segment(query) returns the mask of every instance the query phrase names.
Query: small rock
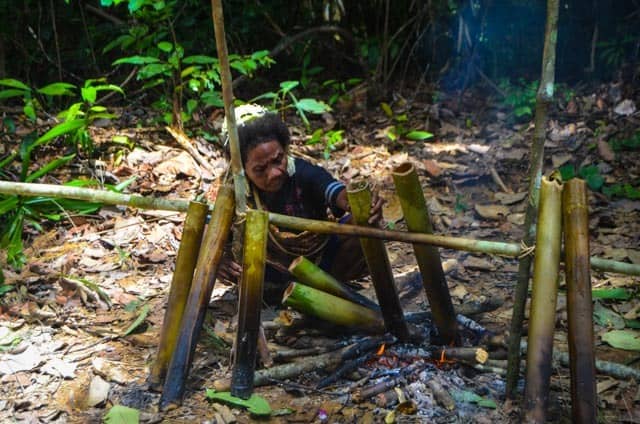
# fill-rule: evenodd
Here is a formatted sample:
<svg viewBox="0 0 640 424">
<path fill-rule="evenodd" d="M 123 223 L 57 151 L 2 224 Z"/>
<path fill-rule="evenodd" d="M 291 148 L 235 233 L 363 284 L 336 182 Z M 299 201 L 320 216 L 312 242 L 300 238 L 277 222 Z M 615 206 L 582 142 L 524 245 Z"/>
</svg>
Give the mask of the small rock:
<svg viewBox="0 0 640 424">
<path fill-rule="evenodd" d="M 107 400 L 110 387 L 110 384 L 104 380 L 99 376 L 95 376 L 91 381 L 89 388 L 89 392 L 87 396 L 87 406 L 91 407 L 99 405 L 103 403 Z"/>
<path fill-rule="evenodd" d="M 632 115 L 636 111 L 636 107 L 634 102 L 633 101 L 629 99 L 625 99 L 616 105 L 614 109 L 614 112 L 619 115 L 626 116 Z"/>
</svg>

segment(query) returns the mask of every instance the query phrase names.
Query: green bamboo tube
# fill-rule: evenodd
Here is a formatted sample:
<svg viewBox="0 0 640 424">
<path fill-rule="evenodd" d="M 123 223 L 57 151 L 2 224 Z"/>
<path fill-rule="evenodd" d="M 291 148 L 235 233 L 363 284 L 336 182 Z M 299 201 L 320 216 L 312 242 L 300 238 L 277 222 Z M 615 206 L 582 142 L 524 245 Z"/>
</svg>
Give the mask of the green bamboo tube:
<svg viewBox="0 0 640 424">
<path fill-rule="evenodd" d="M 533 277 L 531 309 L 529 321 L 527 364 L 525 391 L 525 421 L 544 424 L 548 400 L 553 348 L 553 338 L 558 285 L 558 274 L 561 246 L 561 198 L 562 186 L 560 182 L 543 177 L 541 183 Z"/>
<path fill-rule="evenodd" d="M 232 376 L 231 395 L 248 400 L 253 391 L 253 386 L 261 310 L 267 246 L 268 216 L 266 212 L 258 210 L 248 210 L 246 216 L 243 256 L 243 268 L 239 292 L 239 300 L 238 323 L 235 346 L 236 350 Z"/>
<path fill-rule="evenodd" d="M 386 330 L 394 335 L 401 341 L 406 341 L 411 337 L 402 311 L 386 249 L 383 241 L 361 238 L 360 242 L 371 277 L 384 320 Z M 368 185 L 365 181 L 350 184 L 347 190 L 348 199 L 355 222 L 361 226 L 368 226 L 369 213 L 371 208 L 372 197 Z"/>
<path fill-rule="evenodd" d="M 565 255 L 565 268 L 567 288 L 568 338 L 570 359 L 572 410 L 573 423 L 597 423 L 597 399 L 594 343 L 593 312 L 589 256 L 589 227 L 587 193 L 586 185 L 583 180 L 573 179 L 566 183 L 563 189 L 562 209 L 563 215 Z"/>
<path fill-rule="evenodd" d="M 428 245 L 413 244 L 413 248 L 422 277 L 423 285 L 432 311 L 434 322 L 445 345 L 455 342 L 457 326 L 454 309 L 437 247 Z M 409 162 L 399 165 L 392 173 L 396 189 L 400 202 L 407 227 L 410 232 L 426 233 L 431 234 L 433 230 L 423 192 L 414 166 Z"/>
<path fill-rule="evenodd" d="M 289 272 L 294 276 L 302 283 L 309 286 L 373 309 L 379 310 L 379 306 L 374 302 L 366 297 L 355 292 L 311 261 L 304 257 L 300 256 L 292 261 L 289 267 Z"/>
<path fill-rule="evenodd" d="M 269 213 L 269 222 L 275 225 L 300 231 L 310 231 L 322 234 L 333 234 L 348 235 L 383 240 L 425 244 L 458 250 L 515 257 L 523 253 L 519 244 L 514 243 L 471 239 L 438 235 L 385 230 L 375 228 L 294 217 L 275 213 Z M 188 201 L 181 199 L 169 199 L 114 192 L 103 190 L 47 184 L 24 183 L 0 181 L 0 194 L 33 197 L 41 196 L 45 197 L 74 199 L 110 205 L 122 205 L 141 209 L 162 210 L 186 212 L 188 208 Z M 592 268 L 601 271 L 618 273 L 626 275 L 640 276 L 640 265 L 591 256 L 590 261 Z"/>
<path fill-rule="evenodd" d="M 341 326 L 361 328 L 373 332 L 380 332 L 384 331 L 384 323 L 379 311 L 360 305 L 351 301 L 320 290 L 315 288 L 304 285 L 297 282 L 292 282 L 287 288 L 283 296 L 282 304 L 293 308 L 307 315 L 313 316 Z"/>
<path fill-rule="evenodd" d="M 219 264 L 223 254 L 225 244 L 228 238 L 234 214 L 234 199 L 233 188 L 229 185 L 223 185 L 220 189 L 209 223 L 205 232 L 203 245 L 199 253 L 193 280 L 180 326 L 180 331 L 174 352 L 169 365 L 160 401 L 160 407 L 164 410 L 177 406 L 181 402 L 186 382 L 208 304 L 209 304 Z"/>
<path fill-rule="evenodd" d="M 183 229 L 182 236 L 176 259 L 175 269 L 173 275 L 160 337 L 157 355 L 148 379 L 150 386 L 153 390 L 161 390 L 169 362 L 174 351 L 180 328 L 180 324 L 186 304 L 201 243 L 208 211 L 208 207 L 205 203 L 195 202 L 190 202 Z"/>
</svg>

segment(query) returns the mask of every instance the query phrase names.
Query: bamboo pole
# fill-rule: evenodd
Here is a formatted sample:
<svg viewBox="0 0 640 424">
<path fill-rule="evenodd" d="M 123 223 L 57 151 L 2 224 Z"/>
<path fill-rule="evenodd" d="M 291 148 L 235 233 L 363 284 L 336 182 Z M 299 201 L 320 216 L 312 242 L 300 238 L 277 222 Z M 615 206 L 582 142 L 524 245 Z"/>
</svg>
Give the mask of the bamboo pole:
<svg viewBox="0 0 640 424">
<path fill-rule="evenodd" d="M 293 282 L 287 288 L 283 296 L 282 304 L 293 308 L 307 315 L 311 315 L 337 325 L 361 328 L 373 332 L 384 332 L 384 323 L 379 311 L 358 304 L 351 301 L 303 284 Z"/>
<path fill-rule="evenodd" d="M 182 233 L 182 237 L 177 256 L 161 332 L 157 355 L 151 370 L 148 381 L 152 389 L 161 390 L 170 360 L 174 352 L 180 328 L 180 325 L 186 304 L 201 243 L 208 211 L 208 207 L 205 203 L 195 202 L 190 202 Z"/>
<path fill-rule="evenodd" d="M 184 392 L 186 379 L 190 368 L 207 307 L 210 301 L 217 271 L 229 233 L 234 214 L 234 200 L 232 187 L 228 185 L 223 185 L 218 194 L 209 224 L 206 230 L 202 247 L 199 253 L 192 285 L 181 324 L 175 351 L 170 362 L 159 406 L 164 410 L 177 406 L 181 401 Z"/>
<path fill-rule="evenodd" d="M 561 239 L 561 204 L 562 184 L 555 180 L 549 180 L 543 176 L 541 183 L 540 199 L 532 291 L 531 312 L 529 322 L 527 364 L 525 391 L 525 421 L 544 424 L 548 400 L 553 348 L 553 335 L 555 327 L 555 318 L 558 284 L 558 272 L 560 259 Z"/>
<path fill-rule="evenodd" d="M 266 212 L 257 210 L 248 210 L 246 217 L 243 256 L 243 268 L 239 290 L 238 325 L 236 334 L 235 351 L 235 359 L 233 367 L 231 391 L 232 395 L 246 400 L 252 395 L 258 337 L 260 326 L 260 316 L 262 300 L 267 244 L 268 216 Z"/>
<path fill-rule="evenodd" d="M 522 241 L 524 245 L 531 246 L 535 238 L 535 218 L 538 205 L 538 195 L 542 174 L 549 106 L 553 103 L 559 7 L 558 0 L 547 0 L 547 12 L 540 84 L 536 95 L 535 122 L 534 132 L 530 155 L 529 183 L 527 208 L 525 213 L 524 234 Z M 522 334 L 522 326 L 526 301 L 528 292 L 531 264 L 532 260 L 531 255 L 524 255 L 519 261 L 517 282 L 514 294 L 514 304 L 510 328 L 507 376 L 505 391 L 508 398 L 514 398 L 520 370 L 520 354 L 519 345 Z"/>
<path fill-rule="evenodd" d="M 222 0 L 211 0 L 213 21 L 215 33 L 216 47 L 218 54 L 221 84 L 230 149 L 231 163 L 231 168 L 233 176 L 235 193 L 236 213 L 241 216 L 246 212 L 247 206 L 246 200 L 248 188 L 241 157 L 240 147 L 233 102 L 232 81 L 229 63 L 228 53 L 225 35 Z"/>
<path fill-rule="evenodd" d="M 326 272 L 314 263 L 301 255 L 292 261 L 289 267 L 289 272 L 303 284 L 339 297 L 379 311 L 379 305 L 368 298 L 352 290 L 344 284 L 335 279 L 333 276 Z"/>
<path fill-rule="evenodd" d="M 407 341 L 410 337 L 410 333 L 404 318 L 386 249 L 383 241 L 361 238 L 360 242 L 371 277 L 387 331 L 394 335 L 401 341 Z M 370 190 L 366 180 L 349 184 L 347 194 L 354 220 L 359 226 L 368 226 L 369 213 L 371 208 L 372 199 Z"/>
<path fill-rule="evenodd" d="M 570 358 L 572 409 L 573 422 L 584 423 L 597 423 L 597 403 L 594 344 L 593 312 L 589 258 L 589 231 L 588 208 L 586 184 L 583 180 L 573 179 L 564 184 L 562 204 L 565 248 L 565 268 L 567 288 L 568 326 L 568 339 Z"/>
<path fill-rule="evenodd" d="M 454 309 L 437 247 L 430 245 L 413 244 L 414 253 L 421 273 L 423 284 L 436 326 L 444 344 L 455 343 L 457 327 Z M 431 234 L 433 230 L 423 192 L 414 166 L 408 162 L 402 164 L 393 170 L 393 178 L 402 209 L 405 221 L 410 232 L 426 233 Z"/>
<path fill-rule="evenodd" d="M 385 230 L 377 228 L 301 218 L 273 213 L 269 213 L 269 222 L 275 225 L 300 231 L 308 231 L 324 234 L 337 234 L 400 242 L 426 244 L 458 250 L 515 257 L 520 255 L 524 252 L 519 244 L 513 243 L 470 239 L 437 235 Z M 0 180 L 0 194 L 34 197 L 42 196 L 46 197 L 75 199 L 111 205 L 121 205 L 145 209 L 187 212 L 189 201 L 181 199 L 169 199 L 112 192 L 104 190 L 46 184 L 9 182 Z M 592 269 L 607 272 L 612 272 L 635 276 L 640 276 L 640 265 L 591 256 L 590 261 Z"/>
</svg>

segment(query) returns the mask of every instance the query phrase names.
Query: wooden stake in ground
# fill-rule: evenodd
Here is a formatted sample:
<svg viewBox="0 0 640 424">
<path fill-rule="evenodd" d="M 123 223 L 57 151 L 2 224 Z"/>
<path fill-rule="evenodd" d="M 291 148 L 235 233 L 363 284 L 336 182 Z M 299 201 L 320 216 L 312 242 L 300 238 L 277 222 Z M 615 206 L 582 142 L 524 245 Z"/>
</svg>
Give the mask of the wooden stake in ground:
<svg viewBox="0 0 640 424">
<path fill-rule="evenodd" d="M 532 298 L 529 322 L 527 362 L 525 393 L 525 420 L 529 423 L 544 423 L 549 394 L 550 376 L 552 368 L 553 337 L 555 326 L 555 318 L 558 284 L 558 275 L 561 246 L 561 204 L 562 186 L 560 182 L 543 177 L 541 184 L 540 197 L 532 289 Z"/>
<path fill-rule="evenodd" d="M 530 156 L 528 200 L 525 216 L 523 243 L 527 246 L 531 246 L 535 236 L 535 218 L 538 205 L 538 195 L 542 174 L 548 115 L 548 109 L 553 100 L 554 90 L 555 68 L 559 9 L 558 0 L 547 0 L 547 12 L 542 65 L 541 78 L 536 97 L 534 136 Z M 517 281 L 514 297 L 514 305 L 510 329 L 507 377 L 506 386 L 506 396 L 510 398 L 514 397 L 520 370 L 520 353 L 519 346 L 522 333 L 522 326 L 528 290 L 531 264 L 531 255 L 526 255 L 520 258 Z"/>
<path fill-rule="evenodd" d="M 222 91 L 229 142 L 231 161 L 231 168 L 233 176 L 235 194 L 236 210 L 239 215 L 243 215 L 247 208 L 246 198 L 248 190 L 248 186 L 243 167 L 240 150 L 239 139 L 236 122 L 233 101 L 232 83 L 224 25 L 224 18 L 222 4 L 222 0 L 211 0 L 213 21 L 214 25 L 216 44 L 219 62 L 220 75 Z"/>
<path fill-rule="evenodd" d="M 168 297 L 167 306 L 161 331 L 157 356 L 150 373 L 148 381 L 152 389 L 161 390 L 169 363 L 173 354 L 178 336 L 181 322 L 191 285 L 204 230 L 208 207 L 205 203 L 195 202 L 190 202 L 182 233 L 182 237 L 177 255 L 175 267 Z"/>
<path fill-rule="evenodd" d="M 456 319 L 454 310 L 438 250 L 435 246 L 412 244 L 422 278 L 423 284 L 433 316 L 434 322 L 436 326 L 444 344 L 454 343 L 456 338 Z M 407 227 L 410 232 L 433 233 L 433 229 L 430 220 L 423 192 L 414 166 L 410 163 L 403 163 L 393 171 L 393 178 Z"/>
<path fill-rule="evenodd" d="M 361 244 L 384 320 L 386 329 L 401 341 L 409 340 L 410 334 L 402 310 L 395 285 L 391 268 L 384 243 L 381 241 L 362 238 Z M 346 191 L 355 223 L 361 226 L 368 226 L 368 222 L 372 199 L 368 184 L 364 181 L 350 184 Z"/>
<path fill-rule="evenodd" d="M 302 256 L 300 256 L 292 261 L 289 267 L 289 272 L 294 276 L 302 283 L 308 286 L 334 295 L 373 309 L 379 310 L 379 306 L 374 302 L 366 297 L 359 294 L 337 280 L 314 263 Z"/>
<path fill-rule="evenodd" d="M 597 396 L 596 389 L 592 293 L 589 259 L 589 231 L 588 206 L 586 185 L 583 180 L 573 179 L 564 184 L 562 205 L 565 247 L 565 266 L 567 289 L 568 327 L 568 339 L 570 358 L 572 409 L 573 423 L 597 423 Z"/>
<path fill-rule="evenodd" d="M 229 233 L 234 214 L 234 199 L 232 186 L 223 185 L 219 191 L 207 230 L 204 237 L 203 246 L 200 250 L 192 285 L 181 324 L 177 344 L 169 366 L 160 402 L 161 409 L 169 409 L 176 406 L 181 402 L 186 382 L 208 304 L 209 304 L 218 268 Z"/>
<path fill-rule="evenodd" d="M 246 216 L 243 256 L 243 268 L 239 290 L 238 323 L 235 346 L 235 359 L 233 367 L 231 392 L 233 396 L 248 399 L 252 393 L 259 331 L 260 327 L 260 313 L 262 304 L 263 286 L 267 246 L 268 216 L 266 212 L 257 210 L 248 210 Z"/>
<path fill-rule="evenodd" d="M 284 306 L 289 306 L 307 315 L 314 316 L 337 325 L 360 328 L 373 332 L 379 333 L 384 331 L 384 323 L 379 311 L 365 306 L 360 305 L 351 301 L 299 283 L 295 281 L 289 285 L 284 294 L 282 302 Z"/>
</svg>

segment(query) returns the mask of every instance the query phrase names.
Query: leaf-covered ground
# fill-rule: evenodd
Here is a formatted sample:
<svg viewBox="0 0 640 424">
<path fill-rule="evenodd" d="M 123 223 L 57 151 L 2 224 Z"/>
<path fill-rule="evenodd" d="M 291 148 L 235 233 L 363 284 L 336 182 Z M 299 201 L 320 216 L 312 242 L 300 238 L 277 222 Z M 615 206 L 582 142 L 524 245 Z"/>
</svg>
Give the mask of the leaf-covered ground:
<svg viewBox="0 0 640 424">
<path fill-rule="evenodd" d="M 20 272 L 4 267 L 5 284 L 14 288 L 0 297 L 0 422 L 100 422 L 114 404 L 139 409 L 141 422 L 249 422 L 248 412 L 205 400 L 205 391 L 216 379 L 229 375 L 229 343 L 233 338 L 236 289 L 217 283 L 182 407 L 165 413 L 157 411 L 158 395 L 148 391 L 145 382 L 154 356 L 180 238 L 183 214 L 108 206 L 89 217 L 73 216 L 59 225 L 45 224 L 43 233 L 28 229 L 25 242 L 28 264 Z M 391 102 L 392 116 L 377 107 L 366 109 L 358 101 L 344 104 L 318 122 L 326 128 L 344 128 L 344 139 L 325 161 L 322 145 L 307 146 L 294 116 L 289 118 L 295 143 L 292 151 L 318 162 L 344 181 L 364 177 L 375 184 L 386 201 L 385 219 L 389 228 L 404 229 L 400 205 L 394 193 L 390 170 L 409 159 L 418 168 L 436 233 L 470 238 L 518 242 L 522 236 L 532 126 L 527 122 L 517 123 L 509 110 L 479 94 L 469 92 L 462 96 L 444 96 L 436 104 L 412 92 Z M 546 147 L 545 174 L 560 166 L 567 175 L 572 168 L 592 184 L 589 201 L 592 255 L 640 264 L 640 199 L 636 198 L 640 173 L 640 149 L 629 141 L 640 132 L 640 116 L 634 107 L 640 99 L 634 91 L 621 92 L 615 84 L 586 89 L 567 102 L 562 100 L 552 111 Z M 520 405 L 504 401 L 502 373 L 483 373 L 459 362 L 434 361 L 415 383 L 426 394 L 412 403 L 416 408 L 404 409 L 371 400 L 355 404 L 343 391 L 365 381 L 373 369 L 402 367 L 389 356 L 367 364 L 323 391 L 312 389 L 324 371 L 255 390 L 278 412 L 271 422 L 382 422 L 393 410 L 396 422 L 517 422 Z M 143 125 L 144 110 L 125 110 L 117 122 L 91 129 L 102 160 L 77 162 L 78 166 L 44 178 L 42 182 L 56 183 L 81 175 L 111 184 L 137 176 L 127 191 L 141 194 L 192 199 L 204 193 L 212 199 L 226 164 L 217 146 L 193 136 L 197 149 L 212 165 L 208 173 L 161 128 Z M 514 259 L 442 249 L 441 254 L 455 306 L 499 299 L 499 309 L 473 317 L 483 326 L 501 336 L 508 330 L 517 263 Z M 595 302 L 597 358 L 637 367 L 638 350 L 618 350 L 603 341 L 611 331 L 638 328 L 637 277 L 592 271 L 593 288 L 616 289 L 620 299 Z M 637 380 L 614 378 L 600 374 L 598 378 L 598 415 L 606 422 L 637 422 L 640 418 L 640 393 Z M 570 422 L 570 384 L 568 368 L 555 364 L 552 378 L 549 419 Z M 282 339 L 268 333 L 272 349 L 284 349 L 283 342 L 302 348 L 319 339 L 328 343 L 343 336 L 309 328 Z M 410 245 L 387 243 L 394 274 L 400 277 L 417 269 Z M 554 349 L 567 352 L 567 322 L 564 283 L 561 279 Z M 408 312 L 428 309 L 422 289 L 407 283 L 398 288 Z M 389 131 L 426 130 L 436 135 L 427 141 L 389 140 Z M 215 131 L 220 125 L 220 113 L 201 119 L 196 125 Z M 110 141 L 115 135 L 128 137 L 137 146 L 132 151 Z M 274 307 L 264 310 L 263 319 L 283 325 Z M 436 383 L 455 398 L 453 406 L 438 397 Z M 626 197 L 604 195 L 630 184 Z M 374 296 L 369 280 L 360 281 L 363 293 Z M 3 154 L 16 145 L 9 137 L 2 142 Z M 54 157 L 59 151 L 50 148 L 38 160 Z M 500 366 L 505 351 L 491 351 Z M 408 119 L 400 130 L 398 118 L 406 114 Z M 18 126 L 17 134 L 30 129 Z"/>
</svg>

